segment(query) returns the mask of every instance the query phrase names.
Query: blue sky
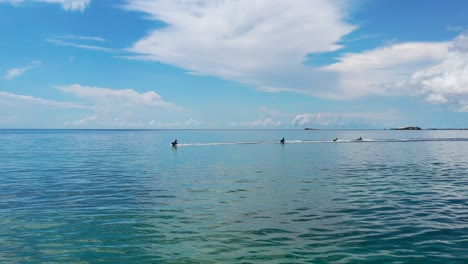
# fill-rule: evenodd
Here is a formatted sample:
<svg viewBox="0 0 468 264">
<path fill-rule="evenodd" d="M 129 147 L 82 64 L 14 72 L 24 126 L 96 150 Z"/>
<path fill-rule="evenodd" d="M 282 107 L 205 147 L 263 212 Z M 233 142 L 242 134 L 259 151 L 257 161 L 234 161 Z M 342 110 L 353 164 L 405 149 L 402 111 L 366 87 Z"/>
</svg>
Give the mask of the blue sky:
<svg viewBox="0 0 468 264">
<path fill-rule="evenodd" d="M 0 121 L 0 128 L 305 128 L 386 128 L 414 125 L 426 128 L 439 127 L 468 127 L 468 2 L 464 0 L 439 1 L 367 0 L 292 0 L 236 0 L 132 0 L 118 1 L 82 0 L 0 0 Z"/>
</svg>

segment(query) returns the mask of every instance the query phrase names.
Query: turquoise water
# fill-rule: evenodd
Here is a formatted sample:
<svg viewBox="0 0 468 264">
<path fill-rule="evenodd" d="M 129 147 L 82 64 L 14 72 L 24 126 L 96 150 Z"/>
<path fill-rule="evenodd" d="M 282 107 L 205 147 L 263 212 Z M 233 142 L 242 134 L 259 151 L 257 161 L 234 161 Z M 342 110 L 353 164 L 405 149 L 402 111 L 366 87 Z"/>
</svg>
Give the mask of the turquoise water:
<svg viewBox="0 0 468 264">
<path fill-rule="evenodd" d="M 0 263 L 468 263 L 468 131 L 432 131 L 322 130 L 316 131 L 290 130 L 0 130 Z M 169 146 L 176 137 L 181 144 L 176 149 Z M 278 144 L 282 137 L 286 137 L 286 145 Z M 362 142 L 352 141 L 360 136 L 364 137 Z M 335 137 L 340 139 L 336 142 L 330 142 Z"/>
</svg>

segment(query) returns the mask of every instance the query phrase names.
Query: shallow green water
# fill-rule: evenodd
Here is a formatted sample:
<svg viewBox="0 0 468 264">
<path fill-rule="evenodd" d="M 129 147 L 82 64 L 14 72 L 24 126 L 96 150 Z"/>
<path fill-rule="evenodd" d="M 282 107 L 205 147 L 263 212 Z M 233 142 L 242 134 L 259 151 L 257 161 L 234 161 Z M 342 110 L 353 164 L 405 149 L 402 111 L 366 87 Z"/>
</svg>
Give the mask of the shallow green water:
<svg viewBox="0 0 468 264">
<path fill-rule="evenodd" d="M 367 131 L 239 130 L 0 130 L 0 262 L 5 263 L 465 263 L 468 258 L 468 131 Z M 176 148 L 171 148 L 169 143 L 176 137 L 181 144 Z M 281 137 L 286 137 L 286 145 L 278 144 Z M 364 138 L 363 142 L 352 141 L 360 136 Z M 339 137 L 338 142 L 330 142 L 333 137 Z"/>
</svg>

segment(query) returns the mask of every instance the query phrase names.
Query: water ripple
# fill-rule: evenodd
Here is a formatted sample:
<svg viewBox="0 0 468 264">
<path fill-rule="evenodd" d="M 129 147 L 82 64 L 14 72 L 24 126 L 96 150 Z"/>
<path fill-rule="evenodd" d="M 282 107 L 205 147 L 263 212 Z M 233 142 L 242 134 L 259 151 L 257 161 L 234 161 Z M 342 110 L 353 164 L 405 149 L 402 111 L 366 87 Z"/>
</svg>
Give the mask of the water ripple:
<svg viewBox="0 0 468 264">
<path fill-rule="evenodd" d="M 465 135 L 454 135 L 455 140 L 446 140 L 449 132 L 432 132 L 428 140 L 415 139 L 411 141 L 338 144 L 266 144 L 211 144 L 173 149 L 166 147 L 174 135 L 166 131 L 74 131 L 18 132 L 1 132 L 0 144 L 0 262 L 11 263 L 313 263 L 464 263 L 468 257 L 468 170 L 465 151 L 468 146 Z M 216 137 L 221 143 L 226 133 L 238 138 L 238 142 L 251 142 L 242 137 L 260 137 L 270 132 L 203 132 L 185 131 L 183 136 Z M 368 137 L 389 139 L 391 132 L 380 131 Z M 293 131 L 287 138 L 299 138 L 302 134 Z"/>
</svg>

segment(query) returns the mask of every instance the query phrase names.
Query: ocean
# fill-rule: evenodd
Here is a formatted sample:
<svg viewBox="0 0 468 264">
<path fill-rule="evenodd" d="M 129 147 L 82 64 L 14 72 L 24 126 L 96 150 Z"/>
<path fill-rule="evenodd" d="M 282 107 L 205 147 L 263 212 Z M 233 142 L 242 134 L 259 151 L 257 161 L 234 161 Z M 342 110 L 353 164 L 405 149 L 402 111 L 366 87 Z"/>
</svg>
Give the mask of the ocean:
<svg viewBox="0 0 468 264">
<path fill-rule="evenodd" d="M 411 131 L 381 130 L 298 130 L 0 130 L 0 263 L 445 263 L 468 263 L 468 130 L 433 130 Z M 180 144 L 175 149 L 170 144 L 175 138 Z M 278 142 L 283 137 L 287 140 L 284 145 Z"/>
</svg>

